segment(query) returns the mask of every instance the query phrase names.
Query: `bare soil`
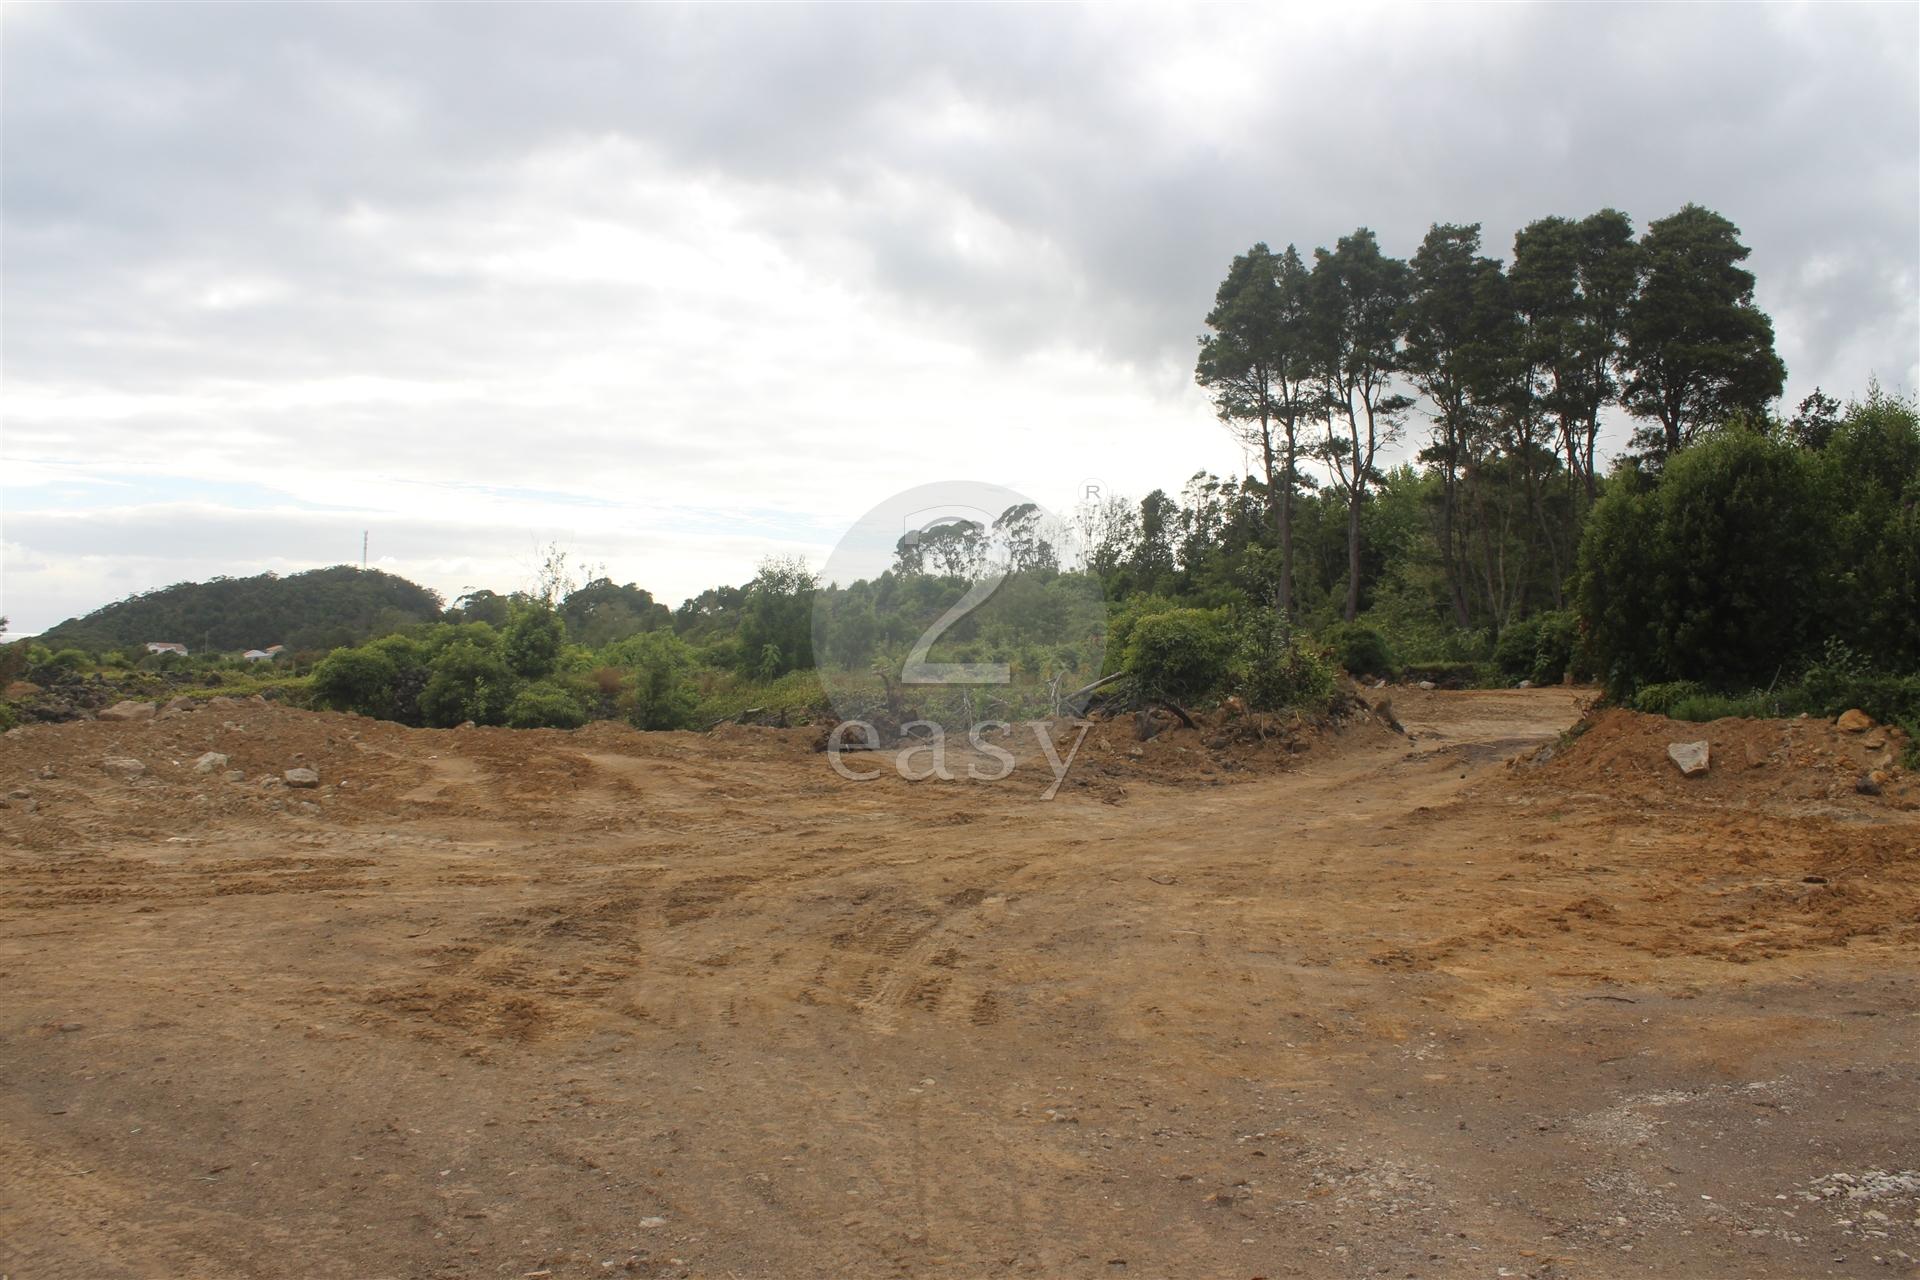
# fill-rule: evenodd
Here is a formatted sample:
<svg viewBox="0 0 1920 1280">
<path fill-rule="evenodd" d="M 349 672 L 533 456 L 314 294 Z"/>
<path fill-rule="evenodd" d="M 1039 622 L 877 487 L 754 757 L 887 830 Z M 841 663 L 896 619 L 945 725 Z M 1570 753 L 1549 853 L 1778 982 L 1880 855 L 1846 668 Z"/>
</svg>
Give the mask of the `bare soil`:
<svg viewBox="0 0 1920 1280">
<path fill-rule="evenodd" d="M 1920 1275 L 1920 797 L 1894 763 L 1878 796 L 1854 788 L 1889 748 L 1815 721 L 1687 725 L 1611 712 L 1572 740 L 1580 691 L 1391 692 L 1405 736 L 1368 717 L 1333 732 L 1240 736 L 1216 723 L 1137 743 L 1119 722 L 1093 731 L 1060 794 L 1024 726 L 1011 735 L 1020 764 L 1001 782 L 968 781 L 972 752 L 951 752 L 952 781 L 906 782 L 876 753 L 877 781 L 843 781 L 803 729 L 680 734 L 429 731 L 232 701 L 143 723 L 37 725 L 0 740 L 0 1269 L 5 1277 L 1729 1276 Z M 1665 744 L 1711 740 L 1712 773 L 1681 779 Z M 294 766 L 319 772 L 314 790 L 261 784 Z M 131 782 L 101 768 L 113 756 L 145 764 Z M 247 777 L 193 769 L 212 750 Z"/>
</svg>

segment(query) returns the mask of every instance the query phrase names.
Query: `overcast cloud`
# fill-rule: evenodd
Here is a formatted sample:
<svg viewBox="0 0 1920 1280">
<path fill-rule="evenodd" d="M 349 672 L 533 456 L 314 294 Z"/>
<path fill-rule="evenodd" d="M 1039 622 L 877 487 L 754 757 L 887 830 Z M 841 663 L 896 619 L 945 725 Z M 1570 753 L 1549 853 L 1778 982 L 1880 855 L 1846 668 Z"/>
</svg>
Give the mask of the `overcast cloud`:
<svg viewBox="0 0 1920 1280">
<path fill-rule="evenodd" d="M 747 577 L 763 553 L 824 554 L 857 515 L 897 490 L 939 479 L 987 479 L 1064 508 L 1089 477 L 1132 496 L 1245 464 L 1191 380 L 1194 340 L 1229 258 L 1256 240 L 1312 248 L 1365 223 L 1406 256 L 1431 221 L 1480 221 L 1495 253 L 1530 219 L 1618 206 L 1643 225 L 1695 200 L 1739 223 L 1790 374 L 1787 398 L 1920 385 L 1920 9 L 1913 7 L 1580 6 L 1377 9 L 721 8 L 138 5 L 6 8 L 0 175 L 4 180 L 0 608 L 25 632 L 157 584 L 353 561 L 369 529 L 373 563 L 447 592 L 526 585 L 538 546 L 552 540 L 669 600 Z"/>
</svg>

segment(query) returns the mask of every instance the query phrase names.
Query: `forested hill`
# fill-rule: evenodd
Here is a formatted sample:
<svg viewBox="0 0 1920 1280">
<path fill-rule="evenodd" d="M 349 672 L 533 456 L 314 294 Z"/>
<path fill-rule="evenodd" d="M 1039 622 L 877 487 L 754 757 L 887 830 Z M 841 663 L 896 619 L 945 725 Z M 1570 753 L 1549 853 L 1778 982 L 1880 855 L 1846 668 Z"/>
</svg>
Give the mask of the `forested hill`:
<svg viewBox="0 0 1920 1280">
<path fill-rule="evenodd" d="M 95 652 L 128 648 L 152 641 L 178 642 L 195 651 L 242 650 L 280 644 L 296 651 L 357 644 L 408 625 L 438 619 L 442 602 L 436 593 L 406 579 L 380 571 L 343 565 L 280 577 L 274 574 L 177 584 L 136 595 L 55 626 L 37 640 L 54 649 L 73 647 Z"/>
</svg>

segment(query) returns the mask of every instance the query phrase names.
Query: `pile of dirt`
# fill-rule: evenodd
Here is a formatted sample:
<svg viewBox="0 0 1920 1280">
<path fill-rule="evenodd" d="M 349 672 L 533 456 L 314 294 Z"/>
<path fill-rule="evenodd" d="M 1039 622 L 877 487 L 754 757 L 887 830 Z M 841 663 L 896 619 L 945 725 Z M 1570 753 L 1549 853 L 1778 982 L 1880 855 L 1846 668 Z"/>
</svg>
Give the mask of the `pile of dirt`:
<svg viewBox="0 0 1920 1280">
<path fill-rule="evenodd" d="M 588 787 L 631 793 L 632 787 L 596 774 L 595 753 L 634 759 L 643 766 L 648 756 L 713 754 L 711 744 L 697 733 L 646 734 L 622 725 L 601 724 L 576 732 L 495 728 L 419 729 L 353 715 L 295 709 L 255 698 L 214 697 L 123 722 L 103 719 L 25 725 L 0 735 L 0 844 L 35 850 L 75 850 L 130 837 L 186 839 L 215 826 L 356 825 L 400 817 L 505 815 L 526 823 L 565 815 L 569 826 L 605 822 L 600 815 L 573 811 L 573 801 Z M 728 759 L 804 752 L 803 731 L 734 730 L 759 742 L 729 744 Z M 305 768 L 318 776 L 313 786 L 290 785 L 285 774 Z M 225 759 L 199 763 L 210 753 Z"/>
<path fill-rule="evenodd" d="M 656 793 L 660 766 L 673 761 L 703 794 L 721 795 L 741 772 L 805 761 L 825 745 L 822 728 L 724 724 L 707 733 L 642 731 L 606 721 L 575 731 L 491 728 L 417 729 L 349 714 L 301 710 L 257 698 L 178 699 L 131 720 L 91 719 L 21 726 L 0 737 L 0 845 L 32 850 L 82 850 L 127 838 L 192 839 L 216 827 L 354 826 L 406 818 L 489 819 L 578 831 L 606 829 L 656 806 L 691 802 Z M 1384 739 L 1395 731 L 1358 698 L 1326 717 L 1267 716 L 1230 707 L 1190 716 L 1191 724 L 1166 711 L 1099 719 L 1009 727 L 993 740 L 1037 780 L 1054 776 L 1034 729 L 1044 729 L 1059 761 L 1073 758 L 1061 791 L 1119 803 L 1133 783 L 1204 786 L 1274 773 L 1333 737 L 1348 745 Z M 972 749 L 965 733 L 951 733 L 944 744 L 946 769 L 964 781 L 971 761 L 992 777 L 998 765 Z M 289 785 L 288 770 L 313 770 L 314 786 Z M 888 745 L 884 777 L 901 744 Z M 819 786 L 837 781 L 822 765 Z"/>
<path fill-rule="evenodd" d="M 1593 715 L 1575 730 L 1569 742 L 1527 753 L 1511 762 L 1516 770 L 1540 786 L 1572 790 L 1596 789 L 1617 797 L 1662 802 L 1704 801 L 1715 805 L 1804 806 L 1808 804 L 1920 808 L 1920 781 L 1900 764 L 1908 743 L 1900 728 L 1872 724 L 1848 731 L 1829 719 L 1805 717 L 1787 720 L 1728 718 L 1701 724 L 1610 708 Z M 1669 745 L 1708 742 L 1710 765 L 1705 773 L 1685 777 L 1668 755 Z"/>
</svg>

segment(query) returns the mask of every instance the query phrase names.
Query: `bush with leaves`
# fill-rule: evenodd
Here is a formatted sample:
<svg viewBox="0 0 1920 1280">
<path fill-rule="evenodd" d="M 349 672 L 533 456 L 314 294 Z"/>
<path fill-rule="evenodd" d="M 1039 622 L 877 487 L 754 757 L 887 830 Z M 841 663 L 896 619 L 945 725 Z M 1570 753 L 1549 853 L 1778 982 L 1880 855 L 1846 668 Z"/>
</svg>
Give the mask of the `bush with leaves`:
<svg viewBox="0 0 1920 1280">
<path fill-rule="evenodd" d="M 1495 645 L 1493 660 L 1504 675 L 1514 679 L 1531 678 L 1535 664 L 1540 634 L 1540 619 L 1538 615 L 1511 622 L 1501 631 Z"/>
<path fill-rule="evenodd" d="M 52 654 L 47 665 L 59 670 L 78 673 L 94 665 L 93 657 L 85 651 L 78 648 L 66 648 Z"/>
<path fill-rule="evenodd" d="M 1686 680 L 1647 684 L 1641 687 L 1632 695 L 1631 702 L 1633 709 L 1655 715 L 1672 715 L 1676 707 L 1688 700 L 1706 692 L 1698 682 Z"/>
<path fill-rule="evenodd" d="M 397 671 L 389 656 L 370 647 L 336 649 L 320 662 L 314 671 L 310 691 L 313 704 L 320 709 L 334 710 L 387 719 L 394 718 L 397 709 L 394 694 Z"/>
<path fill-rule="evenodd" d="M 520 682 L 499 654 L 464 639 L 443 649 L 432 662 L 429 678 L 418 702 L 426 724 L 436 727 L 453 727 L 470 720 L 479 724 L 494 725 L 502 723 Z"/>
<path fill-rule="evenodd" d="M 622 714 L 637 727 L 644 729 L 676 729 L 690 727 L 697 694 L 689 676 L 696 660 L 692 649 L 668 630 L 640 633 L 607 647 L 602 654 L 608 664 L 629 671 L 616 703 Z"/>
<path fill-rule="evenodd" d="M 1180 608 L 1179 602 L 1165 596 L 1153 594 L 1139 594 L 1129 597 L 1124 604 L 1110 609 L 1105 632 L 1105 648 L 1100 675 L 1110 675 L 1126 669 L 1129 646 L 1134 628 L 1142 618 Z"/>
<path fill-rule="evenodd" d="M 1356 622 L 1340 622 L 1324 628 L 1320 638 L 1335 662 L 1353 676 L 1391 677 L 1395 666 L 1393 655 L 1383 634 L 1375 628 Z"/>
<path fill-rule="evenodd" d="M 1178 608 L 1141 617 L 1131 628 L 1127 646 L 1126 670 L 1134 677 L 1144 695 L 1178 701 L 1197 700 L 1218 693 L 1226 683 L 1230 658 L 1234 651 L 1234 636 L 1222 611 Z"/>
<path fill-rule="evenodd" d="M 1253 710 L 1272 711 L 1294 708 L 1319 712 L 1327 707 L 1334 691 L 1335 673 L 1326 660 L 1273 609 L 1254 610 L 1241 619 L 1230 665 L 1231 684 Z"/>
<path fill-rule="evenodd" d="M 586 711 L 567 689 L 551 681 L 536 681 L 522 687 L 507 707 L 505 718 L 508 726 L 518 729 L 543 728 L 575 729 L 587 723 Z"/>
<path fill-rule="evenodd" d="M 1896 671 L 1920 671 L 1920 414 L 1912 401 L 1885 396 L 1875 389 L 1864 403 L 1853 406 L 1815 459 L 1828 491 L 1833 521 L 1828 543 L 1831 564 L 1824 578 L 1829 599 L 1824 629 L 1877 669 Z"/>
<path fill-rule="evenodd" d="M 558 665 L 566 638 L 565 624 L 553 609 L 543 604 L 529 604 L 518 609 L 501 640 L 502 655 L 508 666 L 518 675 L 534 681 L 552 675 Z"/>
<path fill-rule="evenodd" d="M 1690 679 L 1718 688 L 1765 686 L 1801 660 L 1818 636 L 1831 514 L 1810 455 L 1760 434 L 1730 430 L 1667 459 L 1659 484 L 1650 490 L 1628 482 L 1612 487 L 1595 505 L 1581 549 L 1580 609 L 1588 624 L 1594 656 L 1616 697 L 1646 683 Z"/>
</svg>

